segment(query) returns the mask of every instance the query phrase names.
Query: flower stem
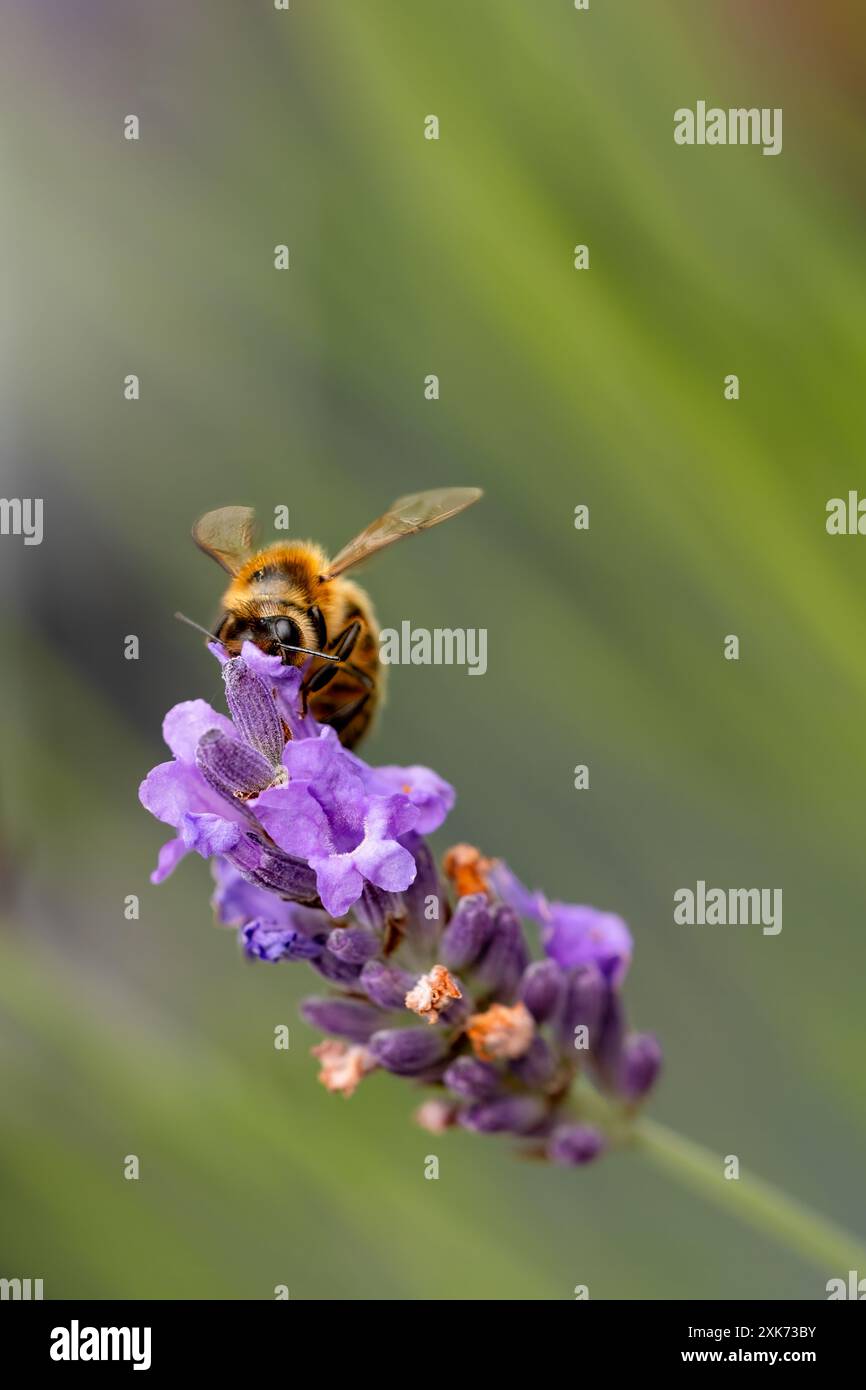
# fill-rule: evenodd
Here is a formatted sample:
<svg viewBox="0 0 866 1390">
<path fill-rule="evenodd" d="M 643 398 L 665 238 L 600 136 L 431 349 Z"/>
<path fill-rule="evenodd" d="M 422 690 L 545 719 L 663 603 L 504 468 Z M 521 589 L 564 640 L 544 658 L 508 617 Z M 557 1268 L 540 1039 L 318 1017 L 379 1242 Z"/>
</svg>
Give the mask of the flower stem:
<svg viewBox="0 0 866 1390">
<path fill-rule="evenodd" d="M 763 1233 L 771 1235 L 821 1269 L 826 1278 L 845 1277 L 850 1269 L 866 1271 L 866 1246 L 859 1239 L 762 1179 L 745 1172 L 736 1180 L 724 1179 L 721 1156 L 653 1120 L 642 1118 L 632 1131 L 631 1142 L 661 1169 Z"/>
</svg>

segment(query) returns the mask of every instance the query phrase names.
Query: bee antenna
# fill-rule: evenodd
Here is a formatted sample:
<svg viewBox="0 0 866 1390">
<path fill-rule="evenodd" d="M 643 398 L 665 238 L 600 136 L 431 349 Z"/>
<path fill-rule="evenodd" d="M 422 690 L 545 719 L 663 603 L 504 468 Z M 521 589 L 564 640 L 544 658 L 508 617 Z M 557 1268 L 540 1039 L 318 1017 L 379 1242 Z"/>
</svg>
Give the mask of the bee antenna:
<svg viewBox="0 0 866 1390">
<path fill-rule="evenodd" d="M 303 647 L 278 642 L 275 644 L 283 649 L 303 653 L 323 659 L 339 662 L 343 659 L 338 656 Z"/>
<path fill-rule="evenodd" d="M 218 636 L 180 612 L 174 612 L 174 618 L 206 636 L 211 641 L 219 642 L 220 645 L 225 645 Z"/>
</svg>

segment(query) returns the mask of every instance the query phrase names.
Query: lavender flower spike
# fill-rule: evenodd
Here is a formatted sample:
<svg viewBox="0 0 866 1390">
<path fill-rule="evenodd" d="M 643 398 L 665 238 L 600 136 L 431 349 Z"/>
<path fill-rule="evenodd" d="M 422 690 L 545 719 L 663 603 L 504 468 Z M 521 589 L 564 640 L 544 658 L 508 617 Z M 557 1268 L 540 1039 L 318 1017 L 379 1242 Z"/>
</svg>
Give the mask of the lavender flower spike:
<svg viewBox="0 0 866 1390">
<path fill-rule="evenodd" d="M 464 843 L 445 853 L 441 873 L 424 836 L 439 828 L 454 804 L 454 790 L 428 768 L 371 767 L 300 709 L 300 672 L 246 644 L 240 657 L 230 658 L 217 646 L 231 719 L 200 700 L 178 704 L 166 717 L 163 733 L 173 758 L 153 769 L 140 786 L 141 804 L 175 832 L 161 850 L 154 879 L 161 882 L 191 850 L 212 861 L 216 887 L 212 901 L 218 920 L 236 933 L 244 956 L 253 963 L 310 965 L 324 990 L 301 1004 L 303 1019 L 326 1036 L 312 1048 L 324 1088 L 347 1099 L 374 1072 L 389 1073 L 410 1087 L 432 1087 L 416 1112 L 419 1124 L 440 1135 L 458 1126 L 474 1134 L 508 1136 L 532 1155 L 576 1168 L 623 1142 L 661 1070 L 661 1049 L 652 1034 L 629 1032 L 621 989 L 632 953 L 632 936 L 619 916 L 529 893 L 505 864 Z M 521 918 L 539 927 L 545 957 L 533 961 Z"/>
</svg>

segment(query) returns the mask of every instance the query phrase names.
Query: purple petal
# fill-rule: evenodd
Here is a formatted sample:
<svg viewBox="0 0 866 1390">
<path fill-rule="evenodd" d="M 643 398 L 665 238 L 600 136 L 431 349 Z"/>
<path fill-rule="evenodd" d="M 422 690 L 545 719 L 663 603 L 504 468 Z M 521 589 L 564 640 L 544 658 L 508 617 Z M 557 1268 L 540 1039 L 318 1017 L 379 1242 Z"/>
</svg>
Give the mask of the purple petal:
<svg viewBox="0 0 866 1390">
<path fill-rule="evenodd" d="M 179 828 L 186 813 L 209 813 L 242 822 L 245 818 L 239 804 L 233 812 L 223 798 L 206 783 L 196 767 L 183 762 L 173 761 L 158 765 L 148 775 L 139 787 L 139 798 L 143 806 L 160 820 Z"/>
<path fill-rule="evenodd" d="M 255 799 L 254 808 L 257 818 L 277 845 L 288 854 L 310 861 L 331 854 L 334 848 L 332 836 L 327 816 L 306 785 L 292 781 L 287 786 L 270 788 Z"/>
<path fill-rule="evenodd" d="M 396 839 L 414 828 L 418 817 L 418 811 L 405 795 L 399 794 L 385 797 L 374 796 L 370 798 L 364 820 L 364 829 L 367 837 L 378 839 Z"/>
<path fill-rule="evenodd" d="M 275 963 L 282 960 L 310 960 L 321 954 L 323 947 L 322 943 L 293 928 L 277 927 L 272 924 L 253 921 L 241 929 L 240 938 L 246 955 L 250 958 Z"/>
<path fill-rule="evenodd" d="M 396 793 L 405 795 L 418 811 L 415 827 L 420 834 L 429 834 L 439 828 L 453 807 L 456 797 L 452 787 L 431 770 L 423 766 L 400 767 L 391 765 L 368 770 L 366 781 L 369 791 L 385 796 Z"/>
<path fill-rule="evenodd" d="M 368 836 L 350 855 L 357 870 L 377 887 L 391 893 L 398 893 L 409 886 L 416 874 L 416 864 L 412 855 L 394 840 L 377 840 Z"/>
<path fill-rule="evenodd" d="M 323 905 L 330 915 L 336 918 L 342 917 L 360 896 L 364 885 L 363 877 L 354 864 L 351 853 L 311 858 L 309 863 L 316 876 L 317 889 Z"/>
<path fill-rule="evenodd" d="M 520 916 L 532 920 L 540 921 L 547 908 L 547 903 L 544 895 L 538 892 L 529 892 L 504 861 L 498 859 L 488 871 L 488 879 L 496 894 Z"/>
<path fill-rule="evenodd" d="M 590 962 L 595 962 L 615 987 L 622 982 L 631 959 L 632 939 L 628 927 L 620 917 L 591 907 L 551 902 L 542 918 L 544 947 L 547 955 L 565 969 Z"/>
<path fill-rule="evenodd" d="M 172 873 L 179 862 L 189 851 L 181 838 L 177 837 L 170 840 L 163 845 L 159 851 L 157 866 L 150 876 L 150 881 L 155 884 L 161 883 Z"/>
<path fill-rule="evenodd" d="M 195 751 L 200 738 L 211 729 L 215 729 L 230 737 L 234 735 L 234 730 L 229 718 L 217 712 L 205 701 L 198 699 L 177 704 L 167 714 L 163 722 L 163 737 L 174 756 L 182 762 L 193 764 L 195 759 Z"/>
<path fill-rule="evenodd" d="M 193 851 L 206 858 L 224 854 L 235 847 L 243 832 L 240 826 L 221 817 L 208 813 L 200 814 L 186 813 L 181 824 L 181 837 L 186 848 Z"/>
</svg>

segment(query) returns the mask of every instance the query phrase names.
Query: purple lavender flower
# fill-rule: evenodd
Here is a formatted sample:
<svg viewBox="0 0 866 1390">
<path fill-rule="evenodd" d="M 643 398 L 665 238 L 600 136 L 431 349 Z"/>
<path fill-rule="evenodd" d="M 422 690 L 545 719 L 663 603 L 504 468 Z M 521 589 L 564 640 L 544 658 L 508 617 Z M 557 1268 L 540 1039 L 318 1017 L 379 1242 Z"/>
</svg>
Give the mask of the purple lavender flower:
<svg viewBox="0 0 866 1390">
<path fill-rule="evenodd" d="M 542 940 L 547 955 L 564 969 L 590 963 L 596 964 L 614 985 L 619 986 L 623 981 L 631 959 L 633 942 L 628 927 L 620 917 L 591 907 L 548 901 L 543 894 L 529 892 L 503 862 L 498 861 L 491 871 L 491 880 L 500 896 L 521 916 L 537 922 L 542 927 Z"/>
<path fill-rule="evenodd" d="M 307 1024 L 329 1035 L 314 1048 L 324 1087 L 348 1097 L 375 1069 L 436 1090 L 418 1112 L 419 1122 L 438 1133 L 454 1125 L 479 1134 L 512 1135 L 537 1155 L 566 1166 L 581 1166 L 618 1141 L 659 1075 L 662 1053 L 653 1035 L 628 1032 L 621 989 L 632 951 L 631 934 L 618 916 L 529 893 L 502 862 L 486 858 L 470 845 L 457 845 L 445 855 L 443 879 L 424 836 L 440 827 L 455 802 L 452 788 L 423 766 L 372 768 L 299 708 L 302 673 L 246 643 L 240 658 L 230 658 L 217 646 L 231 719 L 199 700 L 178 705 L 165 717 L 164 736 L 173 756 L 150 773 L 140 788 L 143 805 L 176 832 L 162 850 L 154 879 L 161 882 L 190 850 L 212 860 L 215 885 L 213 904 L 219 922 L 237 929 L 244 955 L 261 963 L 307 962 L 326 984 L 327 993 L 305 1000 L 300 1009 Z M 532 961 L 520 918 L 539 925 L 546 958 Z M 590 1108 L 584 1099 L 590 1086 L 596 1091 Z"/>
<path fill-rule="evenodd" d="M 244 925 L 240 934 L 244 951 L 249 958 L 262 960 L 272 963 L 283 960 L 312 960 L 321 955 L 324 948 L 323 942 L 291 927 L 280 927 L 262 921 L 251 921 Z"/>
<path fill-rule="evenodd" d="M 175 760 L 158 766 L 141 785 L 140 798 L 147 809 L 179 831 L 161 853 L 154 879 L 161 882 L 191 848 L 206 857 L 224 855 L 257 883 L 282 860 L 251 864 L 255 852 L 248 842 L 237 852 L 242 839 L 281 851 L 284 859 L 306 866 L 315 878 L 316 893 L 331 916 L 341 917 L 361 896 L 367 883 L 391 895 L 407 890 L 417 874 L 416 858 L 401 840 L 418 827 L 438 828 L 453 803 L 453 790 L 426 768 L 372 770 L 342 746 L 333 730 L 299 717 L 293 703 L 298 693 L 298 673 L 290 681 L 282 664 L 246 643 L 241 657 L 224 660 L 223 672 L 231 721 L 201 700 L 174 707 L 165 720 L 164 734 Z M 288 894 L 309 901 L 313 895 L 303 874 L 297 884 L 283 883 Z M 283 723 L 295 734 L 285 742 Z M 267 681 L 281 682 L 275 691 Z"/>
</svg>

